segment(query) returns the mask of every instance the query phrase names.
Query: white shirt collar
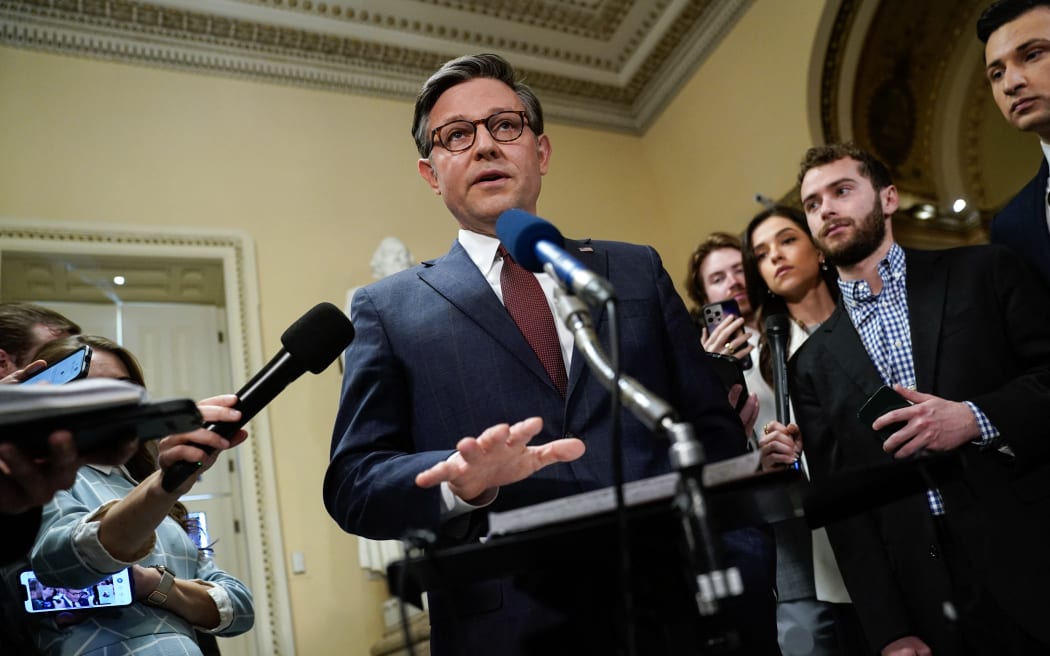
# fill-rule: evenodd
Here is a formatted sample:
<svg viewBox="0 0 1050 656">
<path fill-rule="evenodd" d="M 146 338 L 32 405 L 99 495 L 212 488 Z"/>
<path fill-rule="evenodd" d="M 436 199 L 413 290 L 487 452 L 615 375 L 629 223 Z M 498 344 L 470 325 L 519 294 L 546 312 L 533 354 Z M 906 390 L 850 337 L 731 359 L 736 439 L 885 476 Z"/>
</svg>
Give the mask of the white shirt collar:
<svg viewBox="0 0 1050 656">
<path fill-rule="evenodd" d="M 500 241 L 496 238 L 463 229 L 459 229 L 458 240 L 465 250 L 470 258 L 482 273 L 486 277 L 493 266 Z"/>
<path fill-rule="evenodd" d="M 1042 150 L 1044 155 L 1044 160 L 1045 158 L 1048 163 L 1050 166 L 1050 143 L 1040 140 L 1040 146 Z"/>
</svg>

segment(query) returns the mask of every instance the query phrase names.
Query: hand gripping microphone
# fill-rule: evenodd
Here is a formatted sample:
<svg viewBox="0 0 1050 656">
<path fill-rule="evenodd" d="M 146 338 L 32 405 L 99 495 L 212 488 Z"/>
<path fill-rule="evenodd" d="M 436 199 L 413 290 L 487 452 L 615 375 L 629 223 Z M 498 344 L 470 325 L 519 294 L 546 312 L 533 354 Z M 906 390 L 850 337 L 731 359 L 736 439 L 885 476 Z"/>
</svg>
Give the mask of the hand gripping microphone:
<svg viewBox="0 0 1050 656">
<path fill-rule="evenodd" d="M 226 438 L 231 437 L 289 384 L 307 371 L 316 374 L 324 370 L 350 343 L 355 335 L 353 325 L 344 313 L 331 303 L 323 302 L 313 307 L 288 328 L 281 336 L 282 348 L 255 376 L 236 393 L 238 400 L 233 407 L 242 413 L 241 420 L 234 422 L 217 422 L 204 427 Z M 200 468 L 200 462 L 179 461 L 163 472 L 162 487 L 169 492 L 173 491 Z M 214 451 L 209 447 L 196 445 L 207 453 Z"/>
<path fill-rule="evenodd" d="M 511 209 L 503 212 L 497 220 L 496 231 L 501 242 L 517 263 L 527 270 L 538 273 L 545 271 L 544 265 L 549 263 L 555 277 L 565 285 L 566 289 L 579 296 L 589 303 L 601 305 L 615 297 L 614 289 L 608 281 L 591 271 L 564 250 L 564 238 L 555 226 L 544 220 L 520 209 Z"/>
<path fill-rule="evenodd" d="M 787 350 L 790 331 L 789 317 L 784 312 L 768 316 L 765 321 L 765 327 L 766 337 L 770 344 L 773 375 L 773 384 L 775 400 L 775 412 L 777 421 L 786 426 L 790 421 L 789 393 L 787 375 Z M 800 466 L 797 459 L 790 467 L 797 470 Z"/>
</svg>

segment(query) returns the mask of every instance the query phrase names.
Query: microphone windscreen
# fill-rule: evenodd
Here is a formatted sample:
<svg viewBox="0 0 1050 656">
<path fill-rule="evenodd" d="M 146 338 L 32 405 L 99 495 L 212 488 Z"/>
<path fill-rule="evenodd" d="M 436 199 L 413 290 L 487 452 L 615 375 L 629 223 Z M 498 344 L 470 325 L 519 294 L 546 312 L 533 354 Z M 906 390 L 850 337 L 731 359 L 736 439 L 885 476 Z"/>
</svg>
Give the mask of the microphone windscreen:
<svg viewBox="0 0 1050 656">
<path fill-rule="evenodd" d="M 777 313 L 767 317 L 765 321 L 765 329 L 768 336 L 786 336 L 789 331 L 789 319 L 786 313 Z"/>
<path fill-rule="evenodd" d="M 511 209 L 503 212 L 498 219 L 496 225 L 496 232 L 500 241 L 517 263 L 527 270 L 538 273 L 543 271 L 543 263 L 536 254 L 536 245 L 541 241 L 550 242 L 560 248 L 564 249 L 564 239 L 560 232 L 553 224 L 520 209 Z"/>
<path fill-rule="evenodd" d="M 292 358 L 310 372 L 316 374 L 326 369 L 350 343 L 354 336 L 354 329 L 350 320 L 341 309 L 328 302 L 322 302 L 312 308 L 290 326 L 281 336 L 282 345 Z"/>
</svg>

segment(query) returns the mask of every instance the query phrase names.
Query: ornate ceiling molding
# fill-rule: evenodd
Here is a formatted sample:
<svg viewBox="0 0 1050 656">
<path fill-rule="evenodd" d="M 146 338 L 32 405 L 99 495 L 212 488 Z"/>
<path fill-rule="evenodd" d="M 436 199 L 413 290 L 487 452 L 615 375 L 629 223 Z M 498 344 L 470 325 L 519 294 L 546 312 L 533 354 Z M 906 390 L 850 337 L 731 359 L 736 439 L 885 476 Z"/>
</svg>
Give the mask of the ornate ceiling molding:
<svg viewBox="0 0 1050 656">
<path fill-rule="evenodd" d="M 215 0 L 205 3 L 193 0 L 0 0 L 0 44 L 209 74 L 233 76 L 335 91 L 411 100 L 427 76 L 447 59 L 470 52 L 492 51 L 508 56 L 542 98 L 551 119 L 605 129 L 642 134 L 751 4 L 751 0 L 391 0 Z"/>
</svg>

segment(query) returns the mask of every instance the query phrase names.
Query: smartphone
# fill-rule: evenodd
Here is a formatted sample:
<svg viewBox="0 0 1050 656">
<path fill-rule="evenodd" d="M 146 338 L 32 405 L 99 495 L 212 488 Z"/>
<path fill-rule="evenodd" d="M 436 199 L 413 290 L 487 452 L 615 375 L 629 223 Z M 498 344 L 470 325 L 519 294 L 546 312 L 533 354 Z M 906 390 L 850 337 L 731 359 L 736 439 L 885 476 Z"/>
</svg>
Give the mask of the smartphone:
<svg viewBox="0 0 1050 656">
<path fill-rule="evenodd" d="M 727 392 L 735 384 L 741 385 L 742 390 L 734 409 L 739 412 L 747 400 L 749 393 L 743 373 L 742 364 L 740 360 L 734 357 L 717 353 L 706 353 L 709 363 L 711 364 Z"/>
<path fill-rule="evenodd" d="M 33 614 L 62 612 L 109 607 L 130 606 L 134 600 L 133 576 L 129 567 L 104 578 L 94 585 L 82 589 L 76 588 L 49 587 L 41 583 L 32 570 L 22 570 L 19 579 L 23 605 L 25 612 Z"/>
<path fill-rule="evenodd" d="M 868 429 L 876 419 L 890 411 L 910 406 L 912 404 L 891 387 L 884 385 L 868 398 L 858 411 L 858 418 Z M 904 421 L 893 424 L 875 432 L 879 439 L 883 442 L 895 432 L 905 425 Z"/>
<path fill-rule="evenodd" d="M 51 384 L 61 384 L 87 377 L 92 353 L 90 346 L 84 345 L 66 357 L 51 364 L 21 382 L 23 384 L 36 384 L 45 382 Z"/>
<path fill-rule="evenodd" d="M 701 312 L 703 321 L 709 336 L 720 323 L 733 317 L 740 317 L 742 315 L 737 302 L 731 298 L 727 300 L 704 305 Z M 748 357 L 743 359 L 738 359 L 742 369 L 746 370 L 751 368 L 752 364 L 752 358 Z M 743 328 L 732 336 L 734 339 L 743 333 Z"/>
</svg>

